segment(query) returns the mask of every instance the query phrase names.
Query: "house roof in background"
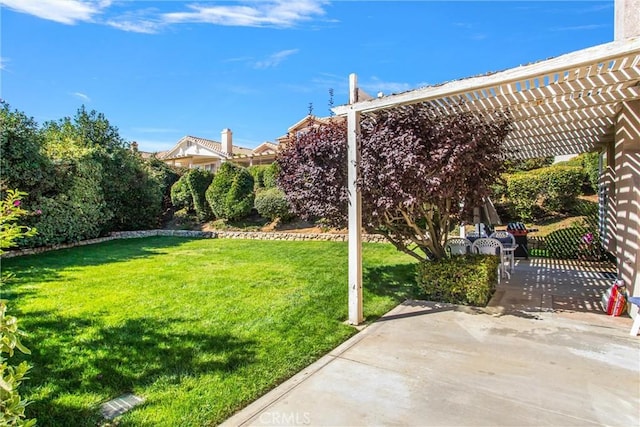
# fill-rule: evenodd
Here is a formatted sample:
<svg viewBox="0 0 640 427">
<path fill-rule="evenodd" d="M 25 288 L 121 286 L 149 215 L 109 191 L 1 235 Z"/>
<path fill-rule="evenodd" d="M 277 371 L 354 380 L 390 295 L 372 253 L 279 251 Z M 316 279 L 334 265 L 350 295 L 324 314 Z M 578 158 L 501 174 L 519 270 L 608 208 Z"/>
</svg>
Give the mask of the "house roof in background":
<svg viewBox="0 0 640 427">
<path fill-rule="evenodd" d="M 218 157 L 226 159 L 231 158 L 227 153 L 223 152 L 221 143 L 220 142 L 203 138 L 187 135 L 179 140 L 173 148 L 165 152 L 162 156 L 158 153 L 158 158 L 163 159 L 168 159 L 181 156 L 174 155 L 183 144 L 190 142 L 197 144 L 210 150 L 215 153 Z M 248 148 L 232 145 L 233 152 L 232 156 L 242 155 L 250 155 L 253 151 Z"/>
</svg>

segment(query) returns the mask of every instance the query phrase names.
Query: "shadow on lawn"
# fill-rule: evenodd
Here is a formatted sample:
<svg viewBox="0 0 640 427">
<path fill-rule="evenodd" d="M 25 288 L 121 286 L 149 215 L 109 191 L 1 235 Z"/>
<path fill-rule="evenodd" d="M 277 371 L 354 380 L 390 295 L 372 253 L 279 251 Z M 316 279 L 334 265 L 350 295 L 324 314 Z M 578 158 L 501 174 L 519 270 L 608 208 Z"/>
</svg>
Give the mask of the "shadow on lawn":
<svg viewBox="0 0 640 427">
<path fill-rule="evenodd" d="M 29 282 L 42 282 L 56 280 L 59 276 L 58 272 L 63 269 L 90 266 L 95 266 L 140 258 L 167 253 L 164 249 L 177 247 L 197 239 L 178 237 L 150 237 L 144 238 L 114 240 L 96 244 L 52 251 L 34 255 L 2 259 L 2 270 L 7 273 L 11 272 L 17 275 L 11 284 L 16 285 Z M 14 297 L 15 290 L 10 289 L 14 286 L 7 286 L 3 291 L 3 297 L 10 299 Z"/>
<path fill-rule="evenodd" d="M 27 360 L 34 366 L 23 386 L 23 396 L 35 400 L 27 408 L 27 416 L 37 418 L 39 425 L 95 425 L 100 418 L 98 405 L 91 407 L 73 406 L 68 403 L 82 398 L 73 396 L 85 395 L 86 400 L 98 395 L 104 401 L 158 382 L 165 386 L 178 385 L 185 379 L 204 374 L 232 372 L 251 363 L 255 358 L 255 342 L 241 339 L 229 334 L 203 333 L 186 332 L 191 321 L 183 319 L 128 319 L 121 325 L 110 327 L 104 326 L 96 319 L 59 317 L 53 312 L 31 313 L 24 321 L 24 329 L 31 331 L 29 341 L 34 343 L 32 355 Z"/>
<path fill-rule="evenodd" d="M 419 298 L 421 294 L 416 282 L 416 263 L 408 263 L 406 264 L 400 264 L 370 267 L 363 268 L 363 286 L 365 290 L 376 295 L 393 297 L 400 302 L 406 299 L 412 299 Z"/>
</svg>

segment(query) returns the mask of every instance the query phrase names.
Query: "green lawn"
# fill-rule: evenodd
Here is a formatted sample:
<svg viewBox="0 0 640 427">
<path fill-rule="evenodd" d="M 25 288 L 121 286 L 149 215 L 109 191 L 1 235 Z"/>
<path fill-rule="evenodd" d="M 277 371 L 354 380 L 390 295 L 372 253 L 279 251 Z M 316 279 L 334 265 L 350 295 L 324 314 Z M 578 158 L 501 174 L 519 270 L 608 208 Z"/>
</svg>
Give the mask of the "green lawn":
<svg viewBox="0 0 640 427">
<path fill-rule="evenodd" d="M 197 240 L 161 237 L 115 241 L 2 261 L 3 272 L 15 272 L 18 278 L 3 290 L 3 297 L 10 299 L 8 311 L 18 316 L 29 337 L 23 341 L 34 353 L 26 359 L 34 366 L 21 394 L 34 402 L 28 408 L 28 416 L 37 418 L 41 426 L 94 426 L 100 422 L 99 404 L 129 391 L 145 397 L 146 402 L 122 417 L 119 425 L 188 426 L 216 424 L 324 354 L 355 333 L 353 328 L 343 324 L 347 316 L 347 243 L 228 240 Z M 405 298 L 415 297 L 414 261 L 386 244 L 364 244 L 364 308 L 367 321 L 377 318 Z"/>
</svg>

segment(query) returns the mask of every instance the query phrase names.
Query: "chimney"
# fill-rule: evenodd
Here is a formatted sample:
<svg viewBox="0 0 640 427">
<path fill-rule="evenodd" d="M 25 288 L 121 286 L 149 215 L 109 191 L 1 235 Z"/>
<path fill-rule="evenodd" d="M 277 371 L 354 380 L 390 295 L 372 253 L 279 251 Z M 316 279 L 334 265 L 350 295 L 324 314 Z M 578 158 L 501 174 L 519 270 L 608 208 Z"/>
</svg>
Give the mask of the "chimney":
<svg viewBox="0 0 640 427">
<path fill-rule="evenodd" d="M 232 132 L 230 129 L 226 128 L 222 130 L 221 135 L 221 141 L 222 151 L 227 154 L 230 155 L 234 154 L 233 153 L 232 142 Z"/>
</svg>

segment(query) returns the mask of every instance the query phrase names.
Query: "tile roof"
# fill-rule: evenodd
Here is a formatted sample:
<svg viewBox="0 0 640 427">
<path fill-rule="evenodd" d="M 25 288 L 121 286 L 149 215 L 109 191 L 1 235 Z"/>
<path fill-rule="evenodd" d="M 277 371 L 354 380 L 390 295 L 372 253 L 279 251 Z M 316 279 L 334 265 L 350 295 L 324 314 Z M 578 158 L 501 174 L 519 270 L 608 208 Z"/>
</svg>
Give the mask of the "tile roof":
<svg viewBox="0 0 640 427">
<path fill-rule="evenodd" d="M 158 154 L 158 158 L 165 159 L 180 146 L 183 142 L 193 142 L 209 149 L 224 158 L 229 156 L 223 152 L 221 143 L 213 140 L 187 135 L 179 140 L 177 144 L 170 150 Z M 233 155 L 250 155 L 253 151 L 248 148 L 233 145 Z"/>
</svg>

